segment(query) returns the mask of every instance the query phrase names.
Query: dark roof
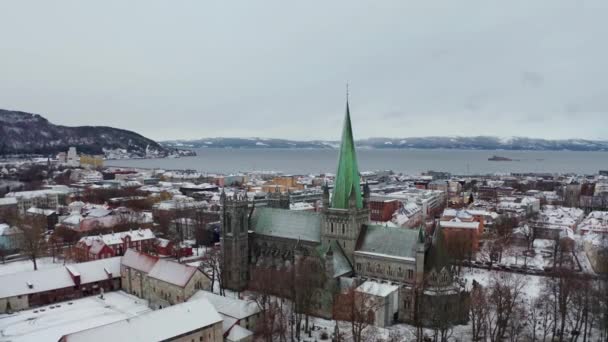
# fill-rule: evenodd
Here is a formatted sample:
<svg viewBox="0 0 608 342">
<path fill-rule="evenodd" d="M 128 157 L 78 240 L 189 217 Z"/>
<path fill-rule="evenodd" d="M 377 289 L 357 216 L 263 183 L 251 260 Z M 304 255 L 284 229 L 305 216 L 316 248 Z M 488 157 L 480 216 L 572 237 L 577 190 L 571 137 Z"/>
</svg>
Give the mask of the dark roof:
<svg viewBox="0 0 608 342">
<path fill-rule="evenodd" d="M 347 258 L 344 254 L 342 247 L 334 240 L 329 245 L 325 244 L 318 247 L 317 251 L 323 259 L 332 258 L 333 270 L 333 278 L 337 278 L 353 271 L 352 266 Z M 331 253 L 327 254 L 330 248 L 331 245 Z"/>
<path fill-rule="evenodd" d="M 419 230 L 399 227 L 389 227 L 378 225 L 367 225 L 365 229 L 361 231 L 363 235 L 359 240 L 356 252 L 367 253 L 399 258 L 415 258 L 417 245 L 419 237 Z"/>
<path fill-rule="evenodd" d="M 277 237 L 293 239 L 299 239 L 314 242 L 320 242 L 321 238 L 321 216 L 319 213 L 306 211 L 295 211 L 284 209 L 263 207 L 261 208 L 256 208 L 252 216 L 251 224 L 251 228 L 256 234 Z"/>
</svg>

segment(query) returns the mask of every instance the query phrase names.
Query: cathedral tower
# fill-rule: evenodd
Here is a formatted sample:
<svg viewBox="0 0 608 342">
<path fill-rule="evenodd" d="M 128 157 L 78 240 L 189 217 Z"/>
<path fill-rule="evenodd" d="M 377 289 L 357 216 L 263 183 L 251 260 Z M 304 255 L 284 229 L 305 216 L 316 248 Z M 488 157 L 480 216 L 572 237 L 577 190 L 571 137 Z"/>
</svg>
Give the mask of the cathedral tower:
<svg viewBox="0 0 608 342">
<path fill-rule="evenodd" d="M 322 229 L 322 244 L 331 244 L 334 240 L 343 250 L 352 264 L 357 241 L 364 223 L 369 222 L 369 211 L 366 198 L 365 202 L 361 190 L 360 178 L 350 117 L 349 105 L 347 99 L 345 120 L 342 135 L 338 168 L 331 200 L 323 199 L 329 206 L 324 206 Z M 369 191 L 366 186 L 366 196 L 369 196 Z"/>
<path fill-rule="evenodd" d="M 228 197 L 222 190 L 221 201 L 222 205 L 221 220 L 221 232 L 222 274 L 224 286 L 230 290 L 241 291 L 246 288 L 249 278 L 249 239 L 248 235 L 249 227 L 248 217 L 249 211 L 246 195 L 240 195 L 236 193 L 232 197 Z"/>
</svg>

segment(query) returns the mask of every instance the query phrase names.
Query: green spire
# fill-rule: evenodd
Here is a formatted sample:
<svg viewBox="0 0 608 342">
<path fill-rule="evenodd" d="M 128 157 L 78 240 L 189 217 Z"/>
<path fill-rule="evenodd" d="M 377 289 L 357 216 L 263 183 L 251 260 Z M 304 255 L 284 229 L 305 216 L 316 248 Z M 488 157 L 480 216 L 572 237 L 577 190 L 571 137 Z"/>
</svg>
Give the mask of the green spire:
<svg viewBox="0 0 608 342">
<path fill-rule="evenodd" d="M 359 209 L 363 207 L 361 190 L 360 185 L 360 179 L 352 130 L 350 118 L 349 105 L 347 99 L 346 109 L 346 113 L 342 135 L 338 168 L 333 191 L 333 195 L 331 204 L 331 208 L 344 209 L 349 209 L 349 199 L 354 195 L 355 206 Z"/>
</svg>

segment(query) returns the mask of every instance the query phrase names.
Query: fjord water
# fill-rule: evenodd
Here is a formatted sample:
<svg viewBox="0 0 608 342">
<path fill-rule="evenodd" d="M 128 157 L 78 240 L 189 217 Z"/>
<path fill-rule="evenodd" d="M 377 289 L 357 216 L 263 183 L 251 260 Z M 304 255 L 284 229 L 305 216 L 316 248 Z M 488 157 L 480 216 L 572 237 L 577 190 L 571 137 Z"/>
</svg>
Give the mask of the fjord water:
<svg viewBox="0 0 608 342">
<path fill-rule="evenodd" d="M 408 174 L 418 174 L 426 170 L 447 171 L 457 175 L 520 172 L 575 173 L 584 174 L 595 174 L 600 170 L 608 170 L 608 152 L 539 151 L 499 151 L 477 150 L 416 150 L 394 149 L 358 149 L 357 154 L 360 170 L 391 170 Z M 180 158 L 152 159 L 108 160 L 105 165 L 112 166 L 155 168 L 170 170 L 187 169 L 213 173 L 229 173 L 243 171 L 281 171 L 285 173 L 301 174 L 329 172 L 334 173 L 337 165 L 338 150 L 323 149 L 235 149 L 201 148 L 196 150 L 197 156 Z M 494 155 L 510 158 L 514 161 L 487 161 Z"/>
</svg>

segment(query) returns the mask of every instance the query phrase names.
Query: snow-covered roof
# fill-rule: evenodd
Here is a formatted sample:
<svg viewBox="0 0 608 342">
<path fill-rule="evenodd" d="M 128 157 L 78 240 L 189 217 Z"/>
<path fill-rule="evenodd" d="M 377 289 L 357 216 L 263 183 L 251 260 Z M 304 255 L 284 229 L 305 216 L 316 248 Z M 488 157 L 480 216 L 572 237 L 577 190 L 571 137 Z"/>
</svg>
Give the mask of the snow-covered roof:
<svg viewBox="0 0 608 342">
<path fill-rule="evenodd" d="M 233 325 L 228 335 L 227 335 L 225 341 L 230 342 L 242 341 L 248 338 L 253 335 L 253 332 L 237 324 L 238 325 Z"/>
<path fill-rule="evenodd" d="M 83 219 L 83 216 L 77 213 L 75 213 L 68 216 L 61 221 L 61 223 L 74 226 L 78 226 Z"/>
<path fill-rule="evenodd" d="M 33 198 L 46 196 L 51 195 L 62 195 L 66 193 L 65 191 L 51 190 L 46 189 L 44 190 L 22 191 L 16 192 L 10 192 L 4 196 L 7 197 L 13 197 L 18 199 L 23 198 L 29 199 Z"/>
<path fill-rule="evenodd" d="M 158 257 L 153 256 L 146 254 L 138 252 L 132 249 L 128 249 L 121 259 L 121 264 L 128 267 L 147 273 L 152 269 L 158 260 Z"/>
<path fill-rule="evenodd" d="M 222 318 L 209 301 L 203 298 L 196 301 L 191 301 L 171 306 L 167 308 L 146 313 L 139 316 L 94 328 L 70 334 L 64 336 L 64 342 L 93 342 L 120 341 L 128 337 L 128 341 L 139 342 L 162 341 L 168 340 L 184 334 L 200 330 L 214 324 L 221 323 Z"/>
<path fill-rule="evenodd" d="M 237 299 L 218 295 L 207 291 L 199 290 L 188 300 L 190 301 L 197 300 L 201 298 L 206 298 L 215 308 L 220 314 L 234 318 L 238 320 L 247 318 L 260 312 L 258 305 L 254 301 Z"/>
<path fill-rule="evenodd" d="M 6 230 L 7 232 L 10 227 L 9 225 L 4 223 L 0 223 L 0 237 L 2 234 L 3 236 Z"/>
<path fill-rule="evenodd" d="M 5 236 L 22 233 L 22 231 L 16 227 L 12 227 L 7 224 L 2 223 L 1 225 L 0 223 L 0 236 Z"/>
<path fill-rule="evenodd" d="M 120 277 L 120 257 L 113 257 L 82 263 L 71 265 L 81 274 L 81 283 L 90 283 L 112 278 Z"/>
<path fill-rule="evenodd" d="M 0 298 L 4 298 L 35 293 L 76 286 L 67 267 L 56 267 L 47 269 L 9 274 L 0 277 Z M 120 277 L 120 258 L 116 257 L 69 265 L 70 268 L 81 276 L 81 284 L 89 283 L 107 279 L 111 275 L 112 278 Z"/>
<path fill-rule="evenodd" d="M 399 286 L 395 285 L 381 283 L 373 281 L 366 281 L 356 288 L 356 291 L 376 296 L 385 297 L 399 290 Z"/>
<path fill-rule="evenodd" d="M 475 221 L 470 222 L 464 221 L 459 220 L 458 218 L 454 218 L 454 219 L 447 221 L 440 221 L 440 226 L 444 228 L 455 228 L 474 229 L 479 229 L 479 222 Z"/>
<path fill-rule="evenodd" d="M 113 210 L 109 210 L 104 208 L 95 208 L 88 211 L 86 216 L 88 217 L 86 218 L 97 218 L 104 217 L 111 214 Z"/>
<path fill-rule="evenodd" d="M 159 259 L 151 269 L 148 274 L 148 278 L 153 278 L 168 283 L 176 285 L 184 288 L 197 270 L 197 267 L 187 265 L 163 259 Z"/>
<path fill-rule="evenodd" d="M 594 246 L 608 248 L 608 235 L 604 234 L 602 234 L 590 233 L 585 236 L 584 241 L 589 243 Z"/>
<path fill-rule="evenodd" d="M 96 296 L 90 296 L 79 299 L 70 300 L 70 306 L 66 303 L 56 303 L 51 306 L 45 306 L 45 311 L 41 311 L 39 307 L 21 311 L 17 314 L 9 315 L 3 315 L 0 321 L 1 341 L 26 342 L 59 341 L 62 336 L 71 333 L 104 325 L 135 316 L 151 310 L 147 306 L 147 302 L 122 291 L 112 291 L 104 294 L 104 300 L 100 299 Z"/>
<path fill-rule="evenodd" d="M 48 209 L 39 208 L 35 207 L 32 207 L 27 210 L 27 213 L 32 214 L 34 214 L 48 216 L 53 214 L 56 213 L 54 210 Z"/>
<path fill-rule="evenodd" d="M 592 211 L 579 225 L 579 230 L 587 232 L 597 232 L 608 233 L 608 212 Z"/>
<path fill-rule="evenodd" d="M 147 229 L 141 229 L 126 231 L 124 232 L 112 233 L 96 236 L 89 236 L 81 238 L 80 242 L 85 244 L 88 246 L 92 246 L 94 241 L 100 241 L 107 245 L 112 245 L 121 244 L 125 242 L 126 237 L 130 237 L 132 242 L 144 240 L 154 239 L 155 235 L 151 229 L 145 228 Z"/>
<path fill-rule="evenodd" d="M 4 206 L 15 205 L 17 204 L 17 199 L 14 197 L 6 197 L 4 198 L 0 198 L 0 206 Z"/>
</svg>

